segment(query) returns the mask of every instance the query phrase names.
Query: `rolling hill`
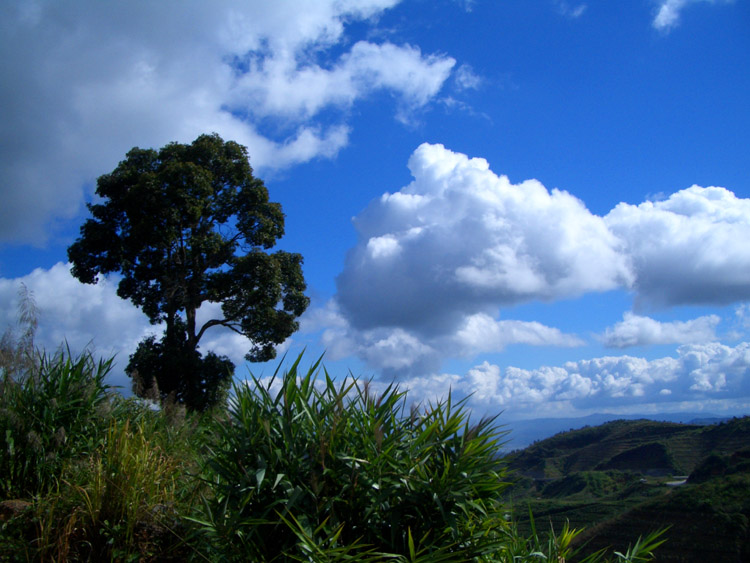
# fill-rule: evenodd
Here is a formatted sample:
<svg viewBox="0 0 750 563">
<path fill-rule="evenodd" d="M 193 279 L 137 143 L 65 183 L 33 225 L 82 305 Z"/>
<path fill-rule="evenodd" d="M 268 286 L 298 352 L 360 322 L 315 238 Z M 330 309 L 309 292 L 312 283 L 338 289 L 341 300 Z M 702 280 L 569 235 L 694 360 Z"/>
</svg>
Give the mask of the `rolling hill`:
<svg viewBox="0 0 750 563">
<path fill-rule="evenodd" d="M 520 526 L 530 526 L 529 509 L 533 512 L 536 527 L 551 526 L 558 530 L 568 520 L 574 528 L 587 527 L 580 539 L 587 553 L 609 545 L 625 551 L 627 543 L 656 529 L 668 527 L 667 542 L 657 552 L 657 561 L 750 561 L 750 416 L 710 425 L 682 424 L 644 420 L 621 420 L 558 434 L 506 456 L 515 482 L 507 496 Z"/>
</svg>

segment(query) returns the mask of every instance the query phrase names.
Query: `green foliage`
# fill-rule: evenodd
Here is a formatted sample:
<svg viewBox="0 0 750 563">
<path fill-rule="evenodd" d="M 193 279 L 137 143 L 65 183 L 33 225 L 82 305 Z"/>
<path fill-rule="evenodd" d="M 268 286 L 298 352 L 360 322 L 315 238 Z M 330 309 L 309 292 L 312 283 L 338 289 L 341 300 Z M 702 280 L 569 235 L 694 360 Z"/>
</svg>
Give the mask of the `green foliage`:
<svg viewBox="0 0 750 563">
<path fill-rule="evenodd" d="M 265 384 L 253 377 L 253 386 L 236 387 L 227 418 L 216 425 L 217 441 L 208 459 L 214 497 L 207 502 L 203 525 L 207 537 L 223 558 L 242 552 L 268 561 L 307 557 L 303 554 L 323 547 L 362 557 L 372 550 L 385 557 L 467 560 L 492 550 L 505 523 L 500 514 L 500 494 L 505 487 L 503 461 L 496 456 L 502 434 L 489 418 L 471 425 L 463 404 L 454 404 L 450 398 L 419 411 L 405 412 L 405 394 L 390 386 L 377 398 L 371 392 L 368 384 L 350 380 L 337 386 L 325 371 L 323 380 L 318 379 L 318 363 L 305 373 L 298 372 L 299 357 L 289 371 Z"/>
<path fill-rule="evenodd" d="M 610 471 L 587 471 L 576 473 L 551 482 L 544 486 L 541 493 L 545 498 L 566 497 L 599 498 L 607 496 L 622 490 L 628 485 L 638 481 L 640 477 L 633 473 Z"/>
<path fill-rule="evenodd" d="M 64 463 L 69 459 L 92 452 L 96 446 L 102 426 L 99 414 L 107 401 L 108 388 L 104 380 L 111 367 L 111 360 L 96 362 L 89 352 L 74 357 L 67 348 L 51 356 L 40 354 L 38 361 L 38 369 L 17 380 L 6 373 L 3 377 L 0 399 L 0 496 L 7 499 L 10 495 L 29 496 L 44 493 L 54 486 Z"/>
<path fill-rule="evenodd" d="M 280 204 L 269 201 L 267 189 L 252 173 L 245 147 L 233 142 L 224 142 L 217 134 L 201 136 L 189 145 L 171 143 L 158 151 L 133 148 L 113 172 L 99 177 L 96 192 L 103 202 L 88 205 L 92 217 L 83 224 L 80 237 L 68 250 L 73 275 L 84 283 L 96 283 L 99 275 L 120 272 L 118 295 L 140 307 L 153 323 L 167 324 L 162 350 L 169 354 L 183 346 L 194 353 L 206 329 L 220 325 L 247 337 L 253 344 L 246 357 L 256 362 L 273 359 L 276 347 L 298 328 L 297 317 L 303 313 L 309 302 L 301 267 L 302 256 L 283 251 L 267 252 L 284 233 L 284 217 Z M 204 302 L 221 303 L 222 315 L 198 327 L 195 313 Z M 146 379 L 155 378 L 161 387 L 171 387 L 174 372 L 139 373 Z M 191 380 L 205 379 L 200 362 L 183 372 L 179 377 Z M 179 397 L 191 408 L 198 408 L 189 392 Z M 195 390 L 202 386 L 191 381 L 187 386 Z M 205 397 L 197 403 L 210 402 Z"/>
<path fill-rule="evenodd" d="M 214 406 L 222 403 L 226 400 L 234 371 L 234 364 L 227 358 L 210 352 L 204 357 L 196 350 L 189 347 L 184 329 L 184 323 L 177 322 L 178 335 L 170 341 L 165 337 L 158 343 L 153 335 L 140 342 L 135 352 L 131 357 L 126 369 L 133 381 L 133 390 L 136 395 L 163 402 L 170 400 L 185 404 L 195 411 L 204 412 Z M 192 377 L 184 377 L 189 373 Z"/>
<path fill-rule="evenodd" d="M 392 385 L 375 397 L 369 384 L 350 378 L 337 385 L 317 363 L 306 373 L 299 371 L 299 358 L 285 375 L 235 388 L 229 409 L 198 414 L 168 399 L 157 411 L 149 403 L 109 394 L 103 381 L 112 361 L 95 362 L 89 353 L 74 357 L 66 350 L 50 357 L 42 353 L 23 377 L 14 380 L 7 373 L 21 373 L 14 366 L 4 375 L 0 420 L 4 436 L 1 472 L 4 501 L 0 502 L 0 561 L 276 561 L 433 563 L 462 561 L 497 562 L 577 560 L 573 542 L 579 532 L 565 525 L 559 533 L 521 535 L 507 519 L 500 496 L 506 486 L 504 461 L 496 455 L 504 433 L 487 418 L 472 425 L 463 404 L 451 399 L 408 412 L 405 395 Z M 655 543 L 648 537 L 628 551 L 614 555 L 619 562 L 642 561 Z M 583 561 L 605 561 L 603 551 Z"/>
<path fill-rule="evenodd" d="M 569 521 L 574 527 L 586 527 L 574 544 L 588 543 L 581 557 L 613 545 L 625 556 L 625 547 L 635 537 L 648 535 L 657 523 L 670 529 L 664 534 L 668 541 L 659 551 L 659 561 L 706 561 L 747 560 L 750 555 L 750 544 L 747 540 L 750 520 L 750 448 L 750 418 L 745 417 L 718 424 L 702 426 L 642 421 L 621 421 L 561 434 L 512 455 L 510 466 L 525 475 L 504 497 L 516 506 L 528 506 L 536 518 L 559 529 Z M 683 480 L 654 469 L 673 464 L 674 475 L 680 475 L 685 468 L 694 468 L 686 484 L 673 486 Z M 521 534 L 528 533 L 531 523 L 522 513 L 514 520 Z M 629 471 L 591 470 L 611 466 L 633 468 Z M 543 457 L 541 451 L 553 459 Z M 543 461 L 545 472 L 540 472 Z M 547 470 L 551 466 L 557 473 Z"/>
<path fill-rule="evenodd" d="M 629 545 L 625 552 L 614 552 L 614 559 L 608 555 L 608 550 L 604 548 L 587 554 L 582 553 L 581 547 L 575 547 L 582 530 L 571 528 L 567 521 L 557 533 L 552 526 L 547 534 L 539 534 L 533 516 L 530 511 L 531 535 L 523 536 L 514 524 L 509 528 L 500 551 L 487 561 L 494 563 L 527 563 L 543 561 L 550 561 L 562 563 L 573 561 L 580 563 L 602 563 L 606 562 L 627 563 L 641 563 L 655 559 L 654 551 L 666 541 L 663 536 L 667 530 L 653 532 L 644 537 L 639 537 L 634 544 Z"/>
<path fill-rule="evenodd" d="M 192 475 L 199 471 L 199 447 L 203 443 L 200 419 L 173 405 L 156 412 L 142 403 L 109 396 L 103 415 L 81 407 L 80 417 L 88 417 L 98 428 L 98 440 L 91 440 L 96 445 L 84 453 L 73 446 L 75 439 L 51 451 L 62 460 L 54 484 L 27 501 L 15 500 L 8 502 L 26 507 L 0 526 L 0 560 L 39 561 L 186 561 L 195 550 L 190 547 L 191 529 L 182 515 L 189 513 L 200 483 Z M 15 499 L 24 495 L 22 490 L 12 489 L 7 494 Z"/>
<path fill-rule="evenodd" d="M 60 496 L 76 508 L 57 515 L 60 520 L 51 519 L 50 525 L 58 524 L 56 542 L 47 542 L 59 546 L 63 538 L 69 551 L 64 555 L 77 560 L 105 560 L 116 553 L 120 558 L 131 556 L 140 557 L 157 547 L 161 550 L 179 543 L 171 532 L 179 531 L 182 527 L 175 512 L 177 465 L 176 460 L 166 455 L 161 448 L 153 444 L 143 425 L 113 420 L 104 442 L 95 454 L 67 472 L 71 481 L 67 483 Z M 65 538 L 58 537 L 61 531 Z"/>
<path fill-rule="evenodd" d="M 523 474 L 537 478 L 561 478 L 574 473 L 584 471 L 615 469 L 646 473 L 683 475 L 688 474 L 704 459 L 714 451 L 732 452 L 747 446 L 750 441 L 750 417 L 730 421 L 724 424 L 704 426 L 640 420 L 620 420 L 593 427 L 562 433 L 534 444 L 524 450 L 511 454 L 508 459 L 510 468 Z"/>
</svg>

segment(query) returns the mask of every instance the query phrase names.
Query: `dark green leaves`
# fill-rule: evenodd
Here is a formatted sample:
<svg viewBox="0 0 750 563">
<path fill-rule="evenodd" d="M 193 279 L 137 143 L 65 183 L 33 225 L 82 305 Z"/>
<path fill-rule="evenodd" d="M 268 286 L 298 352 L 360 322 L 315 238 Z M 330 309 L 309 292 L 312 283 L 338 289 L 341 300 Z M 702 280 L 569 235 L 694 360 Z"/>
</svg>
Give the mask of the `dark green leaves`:
<svg viewBox="0 0 750 563">
<path fill-rule="evenodd" d="M 391 385 L 375 396 L 369 383 L 350 379 L 337 383 L 323 370 L 318 378 L 319 361 L 306 372 L 299 371 L 300 357 L 285 375 L 269 381 L 254 380 L 236 389 L 227 420 L 219 421 L 214 432 L 218 439 L 208 460 L 212 498 L 206 532 L 223 553 L 263 553 L 263 560 L 301 560 L 326 553 L 334 560 L 441 560 L 466 561 L 491 549 L 497 541 L 494 531 L 505 527 L 505 521 L 498 517 L 500 492 L 505 488 L 505 464 L 496 454 L 503 434 L 490 419 L 472 425 L 463 406 L 446 400 L 409 415 L 405 394 Z"/>
<path fill-rule="evenodd" d="M 268 192 L 262 181 L 254 177 L 244 147 L 213 134 L 201 136 L 190 145 L 171 143 L 158 151 L 133 148 L 114 171 L 98 178 L 97 193 L 102 202 L 89 205 L 92 217 L 81 226 L 81 236 L 68 250 L 73 275 L 84 283 L 96 283 L 98 275 L 120 272 L 118 295 L 140 307 L 153 323 L 166 323 L 167 340 L 174 337 L 175 323 L 184 319 L 187 348 L 195 352 L 205 331 L 214 326 L 223 326 L 244 335 L 252 342 L 247 357 L 252 360 L 269 360 L 275 356 L 275 348 L 297 329 L 296 319 L 307 307 L 301 255 L 284 252 L 266 253 L 284 233 L 284 217 L 280 204 L 269 201 Z M 202 326 L 196 326 L 196 311 L 206 301 L 221 303 L 224 317 L 210 320 Z M 201 377 L 189 370 L 183 376 L 189 379 Z"/>
</svg>

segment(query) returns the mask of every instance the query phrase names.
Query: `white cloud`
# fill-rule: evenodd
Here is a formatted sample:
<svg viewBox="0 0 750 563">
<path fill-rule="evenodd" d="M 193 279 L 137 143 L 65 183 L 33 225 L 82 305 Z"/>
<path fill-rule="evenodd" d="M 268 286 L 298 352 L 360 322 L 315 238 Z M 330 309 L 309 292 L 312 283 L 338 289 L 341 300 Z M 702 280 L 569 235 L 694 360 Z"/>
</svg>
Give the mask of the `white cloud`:
<svg viewBox="0 0 750 563">
<path fill-rule="evenodd" d="M 483 81 L 481 77 L 474 72 L 470 65 L 463 64 L 456 70 L 454 78 L 456 84 L 459 90 L 474 89 L 479 88 Z"/>
<path fill-rule="evenodd" d="M 565 191 L 547 189 L 535 179 L 512 185 L 507 177 L 495 175 L 487 161 L 450 151 L 441 145 L 422 144 L 408 161 L 414 180 L 399 191 L 383 193 L 353 220 L 359 240 L 347 255 L 343 272 L 337 278 L 336 312 L 347 322 L 326 333 L 325 340 L 342 354 L 353 353 L 379 367 L 401 365 L 413 374 L 454 354 L 464 357 L 501 350 L 510 345 L 573 346 L 583 343 L 575 336 L 541 324 L 498 319 L 502 308 L 529 301 L 556 301 L 590 293 L 622 289 L 634 292 L 635 309 L 700 304 L 726 304 L 750 299 L 750 248 L 743 242 L 750 239 L 750 200 L 738 198 L 726 188 L 695 186 L 675 193 L 661 201 L 648 201 L 638 205 L 620 204 L 604 217 L 592 214 L 581 201 Z M 709 316 L 685 322 L 661 323 L 647 317 L 630 314 L 603 335 L 606 345 L 619 347 L 714 340 L 718 317 Z M 410 364 L 407 357 L 399 357 L 408 350 L 417 351 Z M 384 345 L 390 345 L 387 363 Z"/>
<path fill-rule="evenodd" d="M 728 3 L 734 0 L 660 0 L 658 9 L 652 23 L 653 27 L 659 30 L 668 31 L 672 28 L 678 25 L 682 11 L 689 5 L 701 2 L 707 2 L 713 4 L 720 2 Z"/>
<path fill-rule="evenodd" d="M 737 306 L 735 310 L 735 319 L 741 328 L 745 330 L 750 330 L 750 304 L 744 303 Z"/>
<path fill-rule="evenodd" d="M 349 326 L 327 334 L 327 342 L 349 342 L 347 349 L 372 362 L 382 356 L 372 351 L 384 331 L 403 342 L 405 333 L 425 346 L 409 366 L 413 374 L 418 365 L 439 365 L 439 359 L 449 354 L 468 356 L 484 352 L 497 352 L 512 344 L 571 346 L 582 344 L 578 338 L 542 324 L 496 319 L 501 306 L 537 299 L 548 300 L 577 296 L 588 291 L 604 291 L 630 284 L 629 262 L 618 251 L 619 241 L 607 229 L 602 218 L 592 215 L 579 200 L 564 191 L 549 191 L 533 179 L 515 186 L 506 177 L 494 175 L 485 159 L 472 159 L 437 145 L 422 144 L 408 162 L 415 181 L 396 193 L 385 193 L 354 219 L 360 241 L 347 257 L 345 268 L 338 278 L 337 303 Z"/>
<path fill-rule="evenodd" d="M 574 347 L 584 343 L 581 339 L 573 335 L 565 334 L 558 329 L 546 326 L 538 322 L 529 322 L 514 320 L 496 320 L 483 312 L 467 317 L 463 325 L 458 329 L 453 338 L 465 357 L 479 353 L 493 353 L 502 351 L 507 345 L 520 344 L 543 346 Z"/>
<path fill-rule="evenodd" d="M 675 193 L 665 200 L 656 202 L 645 202 L 637 206 L 622 203 L 615 207 L 604 219 L 609 228 L 624 244 L 623 251 L 629 256 L 633 269 L 637 308 L 670 306 L 688 304 L 726 304 L 750 299 L 750 248 L 743 242 L 750 239 L 750 199 L 737 198 L 732 192 L 723 188 L 694 186 Z"/>
<path fill-rule="evenodd" d="M 0 333 L 16 323 L 18 307 L 18 292 L 22 283 L 30 290 L 38 307 L 39 323 L 36 338 L 37 346 L 48 351 L 53 351 L 66 342 L 75 354 L 88 348 L 101 358 L 117 357 L 111 376 L 111 383 L 130 389 L 130 382 L 123 372 L 128 360 L 142 339 L 151 334 L 161 335 L 164 326 L 151 325 L 146 316 L 129 302 L 118 297 L 116 293 L 118 280 L 103 278 L 95 285 L 82 284 L 70 274 L 70 264 L 59 263 L 48 270 L 39 268 L 20 278 L 12 279 L 0 278 Z M 201 352 L 213 351 L 220 355 L 226 355 L 237 365 L 244 361 L 244 356 L 251 346 L 247 339 L 227 329 L 213 328 L 206 332 L 200 343 Z M 198 311 L 198 323 L 221 316 L 220 305 L 206 302 Z M 289 346 L 288 341 L 276 349 L 282 352 Z"/>
<path fill-rule="evenodd" d="M 327 351 L 327 357 L 336 360 L 355 355 L 381 371 L 384 379 L 437 372 L 444 357 L 472 357 L 478 354 L 499 352 L 512 345 L 572 347 L 582 345 L 583 341 L 574 335 L 566 334 L 555 328 L 546 326 L 541 323 L 512 320 L 497 320 L 483 313 L 465 316 L 462 321 L 450 330 L 429 334 L 422 330 L 386 327 L 363 330 L 354 329 L 340 310 L 339 304 L 332 299 L 325 307 L 315 309 L 303 318 L 303 330 L 311 331 L 323 328 L 321 342 Z"/>
<path fill-rule="evenodd" d="M 747 397 L 750 390 L 750 343 L 742 343 L 735 347 L 713 343 L 686 345 L 679 348 L 677 356 L 650 360 L 629 356 L 597 358 L 528 370 L 515 367 L 505 368 L 486 362 L 472 368 L 464 376 L 446 374 L 408 378 L 402 381 L 401 386 L 408 389 L 410 398 L 417 401 L 427 392 L 434 398 L 445 398 L 449 388 L 459 397 L 469 396 L 469 407 L 480 412 L 495 413 L 506 411 L 513 417 L 572 416 L 594 412 L 655 412 L 689 405 L 698 409 L 701 402 L 718 409 L 726 409 L 737 397 Z"/>
<path fill-rule="evenodd" d="M 472 314 L 496 315 L 498 306 L 537 299 L 548 300 L 577 296 L 589 291 L 604 291 L 630 284 L 629 264 L 619 251 L 620 241 L 609 232 L 602 218 L 592 215 L 579 200 L 564 191 L 549 191 L 533 179 L 514 186 L 507 177 L 494 175 L 485 159 L 472 159 L 438 145 L 421 144 L 408 163 L 415 181 L 396 193 L 387 193 L 370 204 L 354 221 L 359 237 L 358 245 L 349 252 L 343 273 L 337 278 L 339 304 L 354 328 L 390 327 L 410 328 L 425 334 L 446 334 L 455 332 Z"/>
<path fill-rule="evenodd" d="M 716 340 L 715 329 L 721 319 L 716 315 L 710 315 L 687 321 L 660 322 L 648 317 L 637 315 L 629 312 L 624 314 L 622 321 L 607 329 L 602 337 L 605 346 L 617 348 L 650 345 L 699 343 Z"/>
<path fill-rule="evenodd" d="M 356 100 L 377 89 L 388 89 L 400 94 L 404 112 L 424 105 L 436 95 L 454 65 L 453 59 L 439 56 L 423 57 L 418 48 L 387 43 L 380 45 L 359 41 L 330 69 L 314 64 L 300 65 L 293 53 L 281 53 L 274 57 L 258 55 L 249 61 L 249 70 L 238 79 L 231 108 L 263 117 L 272 116 L 285 116 L 297 119 L 309 119 L 327 106 L 349 106 Z"/>
<path fill-rule="evenodd" d="M 697 304 L 725 304 L 750 299 L 750 248 L 743 241 L 750 239 L 750 199 L 739 198 L 726 188 L 694 186 L 675 193 L 665 200 L 636 205 L 621 203 L 603 218 L 590 213 L 584 203 L 565 191 L 549 190 L 533 179 L 513 186 L 506 176 L 496 176 L 484 159 L 466 157 L 438 145 L 422 144 L 408 162 L 415 181 L 395 193 L 384 193 L 354 219 L 359 241 L 346 258 L 345 269 L 337 279 L 340 308 L 355 328 L 402 327 L 428 332 L 452 331 L 471 315 L 482 313 L 496 316 L 498 307 L 533 300 L 549 301 L 620 288 L 635 290 L 637 308 Z"/>
<path fill-rule="evenodd" d="M 374 18 L 399 0 L 326 0 L 312 3 L 295 0 L 276 2 L 226 0 L 209 3 L 187 1 L 104 3 L 92 0 L 57 3 L 14 0 L 0 6 L 0 69 L 5 78 L 0 95 L 3 116 L 0 146 L 0 182 L 3 204 L 0 214 L 0 240 L 42 242 L 49 219 L 72 216 L 81 209 L 85 185 L 115 166 L 131 146 L 158 147 L 171 141 L 190 142 L 200 134 L 213 131 L 247 146 L 255 169 L 284 167 L 319 157 L 333 158 L 348 141 L 349 127 L 345 110 L 335 119 L 318 120 L 319 112 L 333 108 L 343 110 L 377 90 L 392 92 L 397 119 L 408 122 L 410 112 L 425 106 L 436 96 L 455 63 L 449 56 L 422 54 L 417 46 L 358 42 L 351 46 L 344 32 L 348 22 Z M 263 133 L 258 126 L 260 119 L 265 125 Z"/>
<path fill-rule="evenodd" d="M 99 356 L 106 358 L 116 356 L 116 365 L 111 375 L 114 383 L 128 389 L 130 384 L 123 372 L 129 356 L 135 349 L 139 341 L 148 335 L 158 331 L 158 327 L 151 326 L 146 316 L 133 306 L 116 295 L 116 283 L 105 279 L 94 285 L 83 285 L 71 275 L 67 264 L 59 263 L 48 270 L 36 269 L 26 276 L 16 279 L 0 278 L 0 318 L 4 319 L 6 325 L 14 322 L 18 306 L 17 293 L 22 283 L 31 291 L 38 308 L 39 324 L 36 336 L 36 345 L 50 352 L 67 343 L 75 354 L 89 348 Z"/>
<path fill-rule="evenodd" d="M 566 17 L 573 19 L 577 19 L 583 15 L 587 8 L 587 4 L 583 3 L 575 5 L 575 6 L 564 0 L 556 0 L 557 9 L 560 14 Z"/>
<path fill-rule="evenodd" d="M 666 29 L 672 27 L 677 24 L 680 12 L 690 0 L 663 0 L 660 5 L 652 23 L 655 28 L 660 29 Z"/>
<path fill-rule="evenodd" d="M 440 367 L 440 363 L 445 351 L 436 349 L 433 343 L 412 331 L 399 328 L 380 328 L 364 331 L 353 330 L 343 316 L 337 315 L 336 326 L 324 330 L 320 342 L 326 348 L 327 357 L 337 360 L 354 355 L 364 360 L 370 365 L 380 370 L 383 378 L 401 377 L 406 373 L 435 373 Z"/>
</svg>

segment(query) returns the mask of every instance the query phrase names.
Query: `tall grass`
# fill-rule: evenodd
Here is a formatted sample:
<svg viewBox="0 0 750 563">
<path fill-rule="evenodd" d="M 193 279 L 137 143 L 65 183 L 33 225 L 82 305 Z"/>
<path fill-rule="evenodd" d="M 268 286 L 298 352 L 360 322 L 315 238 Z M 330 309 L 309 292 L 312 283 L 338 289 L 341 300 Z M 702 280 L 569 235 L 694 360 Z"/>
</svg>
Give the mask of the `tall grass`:
<svg viewBox="0 0 750 563">
<path fill-rule="evenodd" d="M 644 538 L 640 537 L 623 552 L 616 551 L 610 555 L 606 548 L 586 555 L 581 554 L 586 545 L 575 547 L 574 543 L 584 530 L 571 528 L 567 522 L 556 532 L 551 526 L 547 533 L 540 533 L 537 529 L 533 516 L 530 511 L 531 533 L 527 536 L 521 535 L 514 523 L 508 528 L 501 548 L 488 559 L 486 563 L 536 563 L 542 561 L 550 561 L 558 563 L 574 562 L 581 563 L 645 563 L 654 559 L 657 548 L 665 542 L 665 529 L 654 531 Z"/>
<path fill-rule="evenodd" d="M 199 471 L 198 450 L 202 439 L 197 417 L 189 417 L 179 405 L 168 405 L 156 412 L 140 401 L 122 399 L 105 384 L 113 360 L 96 360 L 89 351 L 75 355 L 65 346 L 52 355 L 35 350 L 36 311 L 31 294 L 22 291 L 18 330 L 7 330 L 0 341 L 0 531 L 0 561 L 128 561 L 169 560 L 170 554 L 180 561 L 184 560 L 188 531 L 181 514 L 188 513 L 200 483 L 191 476 Z"/>
<path fill-rule="evenodd" d="M 300 357 L 284 375 L 264 384 L 253 377 L 252 384 L 235 387 L 227 418 L 215 425 L 216 442 L 208 457 L 209 484 L 215 496 L 205 505 L 204 532 L 219 555 L 230 559 L 239 552 L 268 561 L 304 558 L 325 546 L 329 552 L 361 557 L 373 551 L 381 557 L 399 557 L 468 560 L 492 550 L 496 542 L 495 531 L 506 526 L 500 515 L 500 494 L 506 486 L 504 463 L 496 454 L 504 433 L 488 418 L 472 424 L 464 405 L 450 399 L 410 412 L 406 408 L 405 393 L 392 386 L 376 397 L 367 384 L 352 380 L 336 384 L 324 369 L 318 379 L 319 362 L 305 372 L 299 369 Z"/>
<path fill-rule="evenodd" d="M 38 324 L 38 316 L 39 312 L 32 292 L 22 283 L 18 293 L 19 300 L 17 324 L 13 327 L 9 326 L 0 337 L 0 376 L 3 380 L 7 377 L 19 379 L 37 368 L 34 340 Z"/>
<path fill-rule="evenodd" d="M 3 454 L 0 458 L 0 496 L 6 498 L 12 494 L 24 497 L 43 494 L 55 486 L 62 467 L 67 460 L 92 453 L 99 443 L 102 427 L 101 417 L 107 404 L 108 388 L 104 381 L 111 367 L 111 360 L 96 362 L 89 352 L 74 357 L 67 348 L 53 355 L 40 354 L 38 358 L 38 369 L 16 380 L 7 372 L 3 374 L 0 396 L 0 446 Z"/>
</svg>

